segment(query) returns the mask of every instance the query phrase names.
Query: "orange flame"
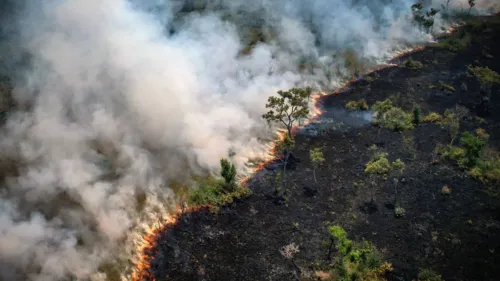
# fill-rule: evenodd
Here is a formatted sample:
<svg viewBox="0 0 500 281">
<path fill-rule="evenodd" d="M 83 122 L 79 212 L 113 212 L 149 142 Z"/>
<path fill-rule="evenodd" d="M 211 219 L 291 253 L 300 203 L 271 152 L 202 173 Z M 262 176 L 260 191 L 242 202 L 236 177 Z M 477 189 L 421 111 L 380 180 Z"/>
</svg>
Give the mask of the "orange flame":
<svg viewBox="0 0 500 281">
<path fill-rule="evenodd" d="M 148 228 L 144 237 L 136 248 L 137 253 L 139 253 L 135 262 L 135 267 L 133 271 L 131 281 L 156 281 L 151 271 L 150 262 L 155 251 L 161 233 L 177 223 L 179 217 L 184 213 L 194 212 L 203 208 L 211 208 L 208 206 L 191 207 L 186 210 L 182 210 L 179 206 L 176 213 L 168 216 L 162 221 Z M 279 129 L 276 133 L 278 138 L 268 144 L 267 151 L 267 155 L 266 159 L 258 164 L 251 174 L 253 174 L 263 170 L 265 166 L 275 160 L 278 152 L 276 151 L 277 145 L 285 139 L 287 131 L 283 129 Z M 320 92 L 311 95 L 311 113 L 308 119 L 300 126 L 296 126 L 292 129 L 295 131 L 310 123 L 320 116 L 323 112 L 319 105 L 322 97 L 327 95 L 327 93 Z M 348 85 L 361 79 L 365 76 L 377 71 L 387 68 L 397 66 L 397 64 L 392 63 L 388 63 L 369 70 L 363 76 L 354 78 L 346 81 L 344 84 L 332 93 L 337 94 L 343 92 Z M 423 50 L 426 46 L 420 46 L 395 53 L 393 57 L 390 61 L 394 60 L 411 53 Z M 248 176 L 240 180 L 241 183 L 246 183 L 250 177 Z M 450 28 L 449 32 L 453 32 L 455 28 Z"/>
<path fill-rule="evenodd" d="M 152 257 L 156 252 L 157 245 L 160 234 L 168 229 L 168 227 L 175 225 L 180 217 L 183 213 L 195 212 L 204 208 L 209 208 L 209 206 L 201 206 L 199 207 L 195 207 L 184 210 L 177 206 L 176 214 L 168 215 L 160 222 L 150 227 L 146 231 L 146 235 L 142 237 L 136 248 L 137 253 L 139 253 L 134 263 L 135 267 L 132 273 L 131 281 L 156 281 L 150 269 L 151 267 L 150 261 Z"/>
</svg>

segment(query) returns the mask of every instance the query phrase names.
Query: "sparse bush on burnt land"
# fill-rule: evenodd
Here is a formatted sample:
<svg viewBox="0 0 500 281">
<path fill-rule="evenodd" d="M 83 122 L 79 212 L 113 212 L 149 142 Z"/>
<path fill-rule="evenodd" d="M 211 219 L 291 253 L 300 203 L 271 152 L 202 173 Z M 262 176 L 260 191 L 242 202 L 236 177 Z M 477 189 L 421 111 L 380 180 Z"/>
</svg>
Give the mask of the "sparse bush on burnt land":
<svg viewBox="0 0 500 281">
<path fill-rule="evenodd" d="M 473 75 L 477 78 L 481 85 L 482 90 L 483 90 L 488 93 L 491 91 L 491 88 L 493 84 L 500 84 L 500 74 L 494 71 L 487 67 L 472 67 L 470 64 L 468 67 L 468 72 Z"/>
<path fill-rule="evenodd" d="M 418 280 L 416 281 L 444 281 L 441 279 L 441 275 L 437 274 L 435 271 L 428 269 L 421 269 L 418 275 Z"/>
<path fill-rule="evenodd" d="M 394 130 L 399 131 L 409 130 L 414 128 L 413 119 L 412 114 L 406 112 L 402 109 L 398 107 L 394 107 L 390 99 L 385 100 L 376 102 L 371 108 L 376 112 L 375 122 L 382 127 Z"/>
<path fill-rule="evenodd" d="M 393 270 L 391 264 L 383 261 L 381 253 L 378 250 L 373 244 L 368 241 L 356 242 L 348 239 L 346 231 L 341 226 L 335 225 L 328 228 L 331 238 L 331 243 L 329 249 L 328 258 L 331 258 L 333 244 L 337 250 L 337 255 L 334 259 L 336 262 L 331 270 L 330 275 L 338 277 L 334 280 L 340 280 L 344 281 L 353 280 L 372 280 L 385 281 L 385 275 Z"/>
<path fill-rule="evenodd" d="M 430 112 L 430 113 L 425 116 L 424 115 L 423 122 L 428 123 L 436 123 L 440 122 L 443 118 L 443 116 L 438 113 L 434 112 Z"/>
<path fill-rule="evenodd" d="M 447 84 L 441 81 L 439 81 L 439 87 L 441 91 L 448 92 L 456 92 L 456 89 L 454 87 L 449 84 Z"/>
<path fill-rule="evenodd" d="M 369 108 L 369 107 L 365 99 L 361 99 L 357 101 L 351 100 L 352 101 L 348 101 L 345 105 L 345 108 L 351 110 L 368 110 Z"/>
<path fill-rule="evenodd" d="M 407 68 L 412 69 L 419 69 L 423 67 L 423 63 L 419 61 L 414 60 L 410 58 L 406 60 L 405 60 L 402 65 Z"/>
</svg>

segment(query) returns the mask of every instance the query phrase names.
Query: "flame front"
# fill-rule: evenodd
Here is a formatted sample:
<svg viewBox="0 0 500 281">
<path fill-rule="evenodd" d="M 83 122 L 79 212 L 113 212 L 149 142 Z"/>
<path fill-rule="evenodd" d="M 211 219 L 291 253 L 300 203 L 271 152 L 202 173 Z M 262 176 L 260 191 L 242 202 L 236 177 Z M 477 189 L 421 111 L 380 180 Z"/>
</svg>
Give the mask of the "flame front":
<svg viewBox="0 0 500 281">
<path fill-rule="evenodd" d="M 195 207 L 183 210 L 178 206 L 173 214 L 166 215 L 160 220 L 148 227 L 144 231 L 144 235 L 139 237 L 138 241 L 136 243 L 136 250 L 138 254 L 133 262 L 135 266 L 131 276 L 131 281 L 155 281 L 155 277 L 151 271 L 151 266 L 150 262 L 156 253 L 157 244 L 161 234 L 168 230 L 169 227 L 175 225 L 178 221 L 179 217 L 184 213 L 197 211 L 203 208 L 210 208 L 206 206 Z"/>
<path fill-rule="evenodd" d="M 132 274 L 131 281 L 155 281 L 154 275 L 152 274 L 150 261 L 155 253 L 159 236 L 171 226 L 176 224 L 180 215 L 185 212 L 193 212 L 199 210 L 204 207 L 197 207 L 186 210 L 182 210 L 178 206 L 176 214 L 166 216 L 161 220 L 152 226 L 146 228 L 145 235 L 139 238 L 136 249 L 138 254 L 134 262 L 135 266 Z M 278 129 L 276 139 L 267 145 L 267 157 L 259 164 L 258 164 L 251 174 L 257 173 L 276 158 L 278 152 L 276 151 L 277 145 L 285 139 L 287 132 L 285 129 Z M 319 117 L 323 112 L 319 105 L 322 97 L 328 94 L 321 92 L 311 95 L 311 109 L 309 118 L 300 126 L 293 127 L 293 131 L 297 131 L 301 127 L 311 123 L 315 119 Z M 398 64 L 392 63 L 388 63 L 372 69 L 362 76 L 346 81 L 343 85 L 333 92 L 333 94 L 341 93 L 348 85 L 372 73 L 386 68 L 398 66 Z M 423 50 L 426 46 L 419 46 L 413 48 L 407 49 L 403 51 L 394 53 L 391 61 L 395 60 L 411 53 Z M 445 33 L 453 32 L 457 26 L 449 28 Z M 245 177 L 239 181 L 244 184 L 250 177 Z M 210 206 L 203 206 L 206 208 Z"/>
</svg>

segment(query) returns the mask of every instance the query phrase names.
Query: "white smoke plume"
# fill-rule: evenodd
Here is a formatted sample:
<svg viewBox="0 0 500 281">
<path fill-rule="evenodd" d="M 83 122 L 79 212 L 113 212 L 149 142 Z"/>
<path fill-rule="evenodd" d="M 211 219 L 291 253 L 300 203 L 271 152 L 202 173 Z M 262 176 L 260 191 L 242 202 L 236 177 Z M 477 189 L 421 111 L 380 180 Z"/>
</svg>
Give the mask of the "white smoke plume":
<svg viewBox="0 0 500 281">
<path fill-rule="evenodd" d="M 278 90 L 304 85 L 333 87 L 341 81 L 340 77 L 328 75 L 329 69 L 344 65 L 343 58 L 335 55 L 349 47 L 369 62 L 379 62 L 389 57 L 392 52 L 409 44 L 423 42 L 427 38 L 411 23 L 409 9 L 413 0 L 347 1 L 307 0 L 255 1 L 202 1 L 50 0 L 40 1 L 25 1 L 16 17 L 15 42 L 30 55 L 29 67 L 16 75 L 13 98 L 19 106 L 11 111 L 1 130 L 0 149 L 1 184 L 0 189 L 0 279 L 40 281 L 89 280 L 102 262 L 122 253 L 127 235 L 140 221 L 140 212 L 160 212 L 177 201 L 175 190 L 169 187 L 172 182 L 182 182 L 194 175 L 216 172 L 220 159 L 233 150 L 236 154 L 232 159 L 243 173 L 249 159 L 265 155 L 265 146 L 260 139 L 271 136 L 260 117 L 264 112 L 267 98 Z M 259 42 L 245 55 L 240 54 L 250 40 L 247 32 L 256 27 L 264 27 L 269 31 L 267 43 Z M 306 73 L 300 72 L 298 66 L 304 60 L 321 66 Z M 139 208 L 138 198 L 147 194 L 146 208 Z M 495 1 L 477 1 L 485 8 Z"/>
</svg>

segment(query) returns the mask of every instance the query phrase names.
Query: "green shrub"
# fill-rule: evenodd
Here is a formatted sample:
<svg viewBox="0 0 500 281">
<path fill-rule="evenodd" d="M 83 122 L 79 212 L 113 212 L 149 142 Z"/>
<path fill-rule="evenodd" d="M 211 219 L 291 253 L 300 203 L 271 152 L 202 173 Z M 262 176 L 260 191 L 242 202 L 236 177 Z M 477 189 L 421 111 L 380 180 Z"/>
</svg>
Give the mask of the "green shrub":
<svg viewBox="0 0 500 281">
<path fill-rule="evenodd" d="M 392 101 L 389 99 L 387 99 L 383 101 L 378 101 L 372 106 L 372 110 L 376 111 L 379 114 L 383 114 L 390 110 L 393 106 Z"/>
<path fill-rule="evenodd" d="M 421 269 L 418 275 L 418 281 L 442 281 L 441 276 L 432 270 L 428 269 Z"/>
<path fill-rule="evenodd" d="M 329 229 L 330 234 L 335 241 L 335 245 L 338 250 L 339 255 L 337 258 L 338 261 L 333 270 L 333 275 L 337 277 L 335 280 L 344 281 L 361 280 L 386 281 L 384 277 L 386 273 L 392 271 L 392 265 L 382 261 L 380 253 L 373 244 L 365 240 L 359 243 L 351 241 L 347 238 L 347 234 L 343 228 L 339 226 L 331 226 Z"/>
<path fill-rule="evenodd" d="M 412 115 L 406 112 L 398 107 L 394 107 L 386 112 L 382 117 L 380 121 L 381 126 L 387 128 L 395 130 L 400 131 L 408 130 L 413 128 Z"/>
<path fill-rule="evenodd" d="M 466 150 L 463 148 L 449 145 L 444 147 L 443 148 L 440 152 L 440 153 L 442 156 L 458 162 L 460 162 L 465 158 L 466 154 Z"/>
<path fill-rule="evenodd" d="M 452 190 L 451 189 L 449 186 L 445 185 L 446 186 L 443 186 L 441 190 L 441 194 L 446 195 L 450 195 Z"/>
<path fill-rule="evenodd" d="M 464 131 L 463 136 L 460 140 L 461 144 L 464 146 L 466 153 L 465 157 L 466 157 L 465 165 L 469 167 L 473 167 L 476 163 L 480 156 L 481 151 L 482 151 L 486 144 L 482 139 L 477 136 L 474 135 L 469 132 L 465 132 Z"/>
<path fill-rule="evenodd" d="M 222 158 L 224 159 L 220 159 L 221 173 L 222 178 L 223 176 L 224 182 L 226 184 L 223 185 L 226 190 L 231 191 L 235 188 L 236 169 L 235 165 L 231 163 L 226 159 Z"/>
<path fill-rule="evenodd" d="M 394 107 L 392 101 L 389 99 L 382 101 L 378 101 L 371 107 L 376 113 L 375 121 L 382 127 L 400 131 L 411 129 L 413 128 L 412 115 L 406 112 L 398 107 Z"/>
<path fill-rule="evenodd" d="M 406 212 L 404 208 L 402 207 L 403 206 L 397 205 L 394 210 L 395 216 L 395 217 L 400 218 L 400 217 L 404 217 Z"/>
<path fill-rule="evenodd" d="M 421 122 L 421 110 L 419 106 L 415 106 L 413 110 L 413 120 L 414 124 L 418 126 Z"/>
<path fill-rule="evenodd" d="M 500 74 L 492 70 L 488 67 L 482 67 L 476 66 L 478 67 L 472 67 L 470 64 L 468 67 L 468 71 L 472 74 L 478 79 L 481 84 L 496 84 L 500 83 Z"/>
<path fill-rule="evenodd" d="M 490 185 L 495 185 L 500 183 L 500 155 L 495 151 L 490 150 L 486 152 L 488 153 L 483 153 L 482 157 L 477 162 L 475 167 L 470 170 L 470 175 L 475 178 L 482 181 L 484 183 Z"/>
<path fill-rule="evenodd" d="M 430 113 L 425 116 L 424 115 L 423 122 L 430 123 L 436 123 L 440 122 L 443 118 L 443 116 L 438 113 L 434 112 L 430 112 Z"/>
<path fill-rule="evenodd" d="M 440 41 L 438 44 L 439 47 L 447 49 L 453 52 L 457 52 L 461 51 L 467 47 L 471 42 L 471 38 L 468 34 L 460 35 L 455 34 L 451 36 Z"/>
<path fill-rule="evenodd" d="M 489 139 L 489 135 L 485 130 L 481 128 L 477 128 L 475 131 L 476 135 L 482 139 L 486 141 L 487 140 Z"/>
<path fill-rule="evenodd" d="M 247 188 L 242 186 L 236 185 L 232 191 L 228 192 L 225 188 L 225 181 L 213 178 L 209 178 L 199 183 L 199 186 L 194 189 L 189 195 L 189 203 L 194 206 L 211 206 L 215 210 L 224 205 L 232 203 L 236 199 L 242 198 L 247 196 L 250 194 L 250 190 Z"/>
<path fill-rule="evenodd" d="M 410 58 L 403 62 L 403 66 L 407 68 L 414 69 L 418 69 L 423 67 L 423 66 L 422 62 L 414 60 L 413 60 Z"/>
<path fill-rule="evenodd" d="M 452 86 L 441 81 L 439 81 L 439 86 L 441 90 L 447 92 L 445 91 L 452 92 L 456 92 L 456 89 Z"/>
<path fill-rule="evenodd" d="M 345 108 L 351 110 L 368 110 L 369 108 L 369 107 L 365 99 L 362 99 L 358 101 L 350 101 L 346 103 Z"/>
</svg>

